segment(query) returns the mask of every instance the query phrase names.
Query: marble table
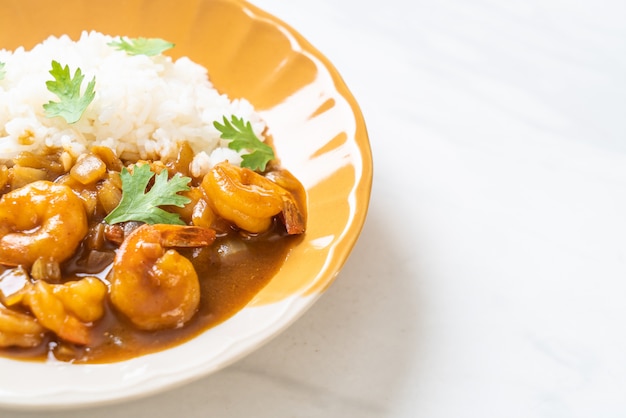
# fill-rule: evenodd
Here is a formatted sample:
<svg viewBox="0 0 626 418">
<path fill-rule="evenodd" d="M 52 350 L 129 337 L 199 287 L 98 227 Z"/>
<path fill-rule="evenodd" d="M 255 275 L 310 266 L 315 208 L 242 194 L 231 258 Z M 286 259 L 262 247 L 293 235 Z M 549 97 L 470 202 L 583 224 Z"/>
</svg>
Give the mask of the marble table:
<svg viewBox="0 0 626 418">
<path fill-rule="evenodd" d="M 429 418 L 488 417 L 626 417 L 626 45 L 626 2 L 614 0 L 532 0 L 524 1 L 468 0 L 415 1 L 403 0 L 256 0 L 252 1 L 297 29 L 334 63 L 359 102 L 367 122 L 374 157 L 375 171 L 370 210 L 362 235 L 338 279 L 316 305 L 284 333 L 244 359 L 215 374 L 167 392 L 139 400 L 85 410 L 42 412 L 0 411 L 3 418 L 206 417 L 425 417 Z"/>
</svg>

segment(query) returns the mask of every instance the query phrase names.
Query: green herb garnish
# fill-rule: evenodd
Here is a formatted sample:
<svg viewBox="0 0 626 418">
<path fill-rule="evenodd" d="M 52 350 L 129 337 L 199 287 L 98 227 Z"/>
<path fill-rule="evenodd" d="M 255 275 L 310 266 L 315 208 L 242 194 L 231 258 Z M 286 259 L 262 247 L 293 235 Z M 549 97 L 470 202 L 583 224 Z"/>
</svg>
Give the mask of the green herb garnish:
<svg viewBox="0 0 626 418">
<path fill-rule="evenodd" d="M 58 62 L 53 60 L 51 64 L 52 68 L 49 72 L 55 79 L 45 82 L 48 90 L 58 96 L 61 101 L 57 102 L 51 101 L 43 105 L 45 112 L 48 117 L 54 117 L 59 116 L 64 118 L 68 123 L 72 124 L 78 121 L 88 106 L 93 100 L 95 96 L 94 88 L 95 86 L 95 77 L 89 82 L 85 91 L 82 97 L 80 91 L 82 82 L 84 78 L 80 68 L 76 68 L 73 79 L 70 74 L 70 70 L 68 64 L 64 67 Z"/>
<path fill-rule="evenodd" d="M 215 120 L 214 125 L 221 133 L 221 138 L 233 140 L 227 145 L 232 149 L 239 152 L 245 150 L 250 151 L 250 153 L 242 155 L 242 162 L 240 166 L 254 170 L 264 171 L 268 162 L 275 158 L 272 147 L 264 143 L 253 132 L 250 121 L 244 122 L 243 118 L 238 118 L 233 115 L 230 122 L 224 115 L 223 120 L 223 125 Z"/>
<path fill-rule="evenodd" d="M 166 50 L 170 49 L 175 46 L 173 43 L 157 38 L 145 38 L 141 37 L 139 38 L 122 38 L 109 42 L 108 45 L 115 48 L 115 49 L 124 51 L 130 55 L 138 55 L 155 56 L 160 54 Z"/>
<path fill-rule="evenodd" d="M 0 80 L 4 79 L 5 75 L 6 75 L 6 71 L 4 70 L 5 66 L 5 63 L 1 62 L 0 63 Z"/>
<path fill-rule="evenodd" d="M 185 225 L 178 214 L 167 212 L 158 206 L 168 205 L 182 207 L 192 200 L 177 193 L 189 190 L 188 183 L 192 180 L 177 173 L 169 181 L 167 169 L 155 176 L 148 164 L 134 166 L 132 175 L 125 167 L 121 170 L 122 190 L 122 197 L 118 206 L 103 219 L 108 223 L 112 224 L 129 221 L 138 221 L 150 224 L 174 224 Z M 154 185 L 146 192 L 147 185 L 154 176 Z"/>
</svg>

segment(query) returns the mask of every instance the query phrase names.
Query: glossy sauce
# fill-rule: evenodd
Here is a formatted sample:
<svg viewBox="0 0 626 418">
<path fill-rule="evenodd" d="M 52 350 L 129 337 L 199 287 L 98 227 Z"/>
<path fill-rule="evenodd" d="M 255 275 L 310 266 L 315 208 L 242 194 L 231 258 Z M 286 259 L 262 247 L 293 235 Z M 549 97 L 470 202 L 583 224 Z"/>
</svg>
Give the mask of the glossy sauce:
<svg viewBox="0 0 626 418">
<path fill-rule="evenodd" d="M 119 361 L 158 351 L 177 345 L 222 322 L 241 310 L 274 276 L 287 256 L 291 247 L 299 241 L 301 237 L 284 235 L 284 227 L 277 221 L 269 232 L 253 236 L 243 234 L 233 229 L 220 235 L 210 247 L 179 251 L 191 259 L 200 279 L 201 289 L 201 301 L 198 311 L 189 322 L 177 329 L 146 331 L 139 330 L 113 308 L 110 301 L 106 300 L 104 317 L 94 324 L 92 331 L 93 342 L 86 348 L 62 341 L 51 334 L 46 336 L 44 343 L 34 349 L 14 348 L 2 348 L 0 352 L 3 356 L 42 361 L 50 358 L 77 363 L 105 363 Z M 94 268 L 85 268 L 84 261 L 79 256 L 63 265 L 64 277 L 70 272 L 78 278 L 82 274 L 95 274 Z M 106 281 L 106 274 L 111 266 L 107 265 L 97 275 Z"/>
<path fill-rule="evenodd" d="M 108 294 L 104 303 L 104 316 L 90 325 L 90 342 L 88 346 L 82 346 L 64 341 L 51 332 L 46 333 L 41 344 L 34 348 L 12 347 L 0 348 L 0 355 L 8 357 L 37 361 L 57 360 L 75 363 L 105 363 L 125 360 L 178 345 L 217 325 L 237 313 L 268 283 L 281 267 L 292 247 L 302 240 L 302 235 L 288 235 L 281 216 L 277 215 L 268 231 L 258 234 L 245 233 L 218 216 L 211 226 L 217 233 L 217 239 L 209 247 L 175 249 L 192 261 L 200 282 L 201 291 L 199 308 L 191 320 L 178 328 L 152 331 L 140 330 L 115 309 Z M 91 215 L 89 231 L 72 258 L 61 264 L 61 283 L 80 279 L 86 276 L 95 276 L 108 285 L 108 276 L 119 244 L 102 237 L 103 221 L 106 213 L 100 208 Z M 306 192 L 298 180 L 292 179 L 286 187 L 293 195 L 305 216 Z M 12 287 L 11 279 L 16 279 L 17 284 L 24 281 L 23 277 L 12 278 L 9 274 L 0 276 L 1 287 Z M 47 175 L 50 181 L 61 179 L 58 172 L 50 170 Z M 7 182 L 0 190 L 4 194 L 12 189 Z M 78 193 L 85 190 L 91 191 L 95 186 L 89 186 L 74 191 Z M 55 164 L 57 155 L 46 156 Z M 0 273 L 13 269 L 0 266 Z M 176 167 L 170 167 L 176 172 Z"/>
</svg>

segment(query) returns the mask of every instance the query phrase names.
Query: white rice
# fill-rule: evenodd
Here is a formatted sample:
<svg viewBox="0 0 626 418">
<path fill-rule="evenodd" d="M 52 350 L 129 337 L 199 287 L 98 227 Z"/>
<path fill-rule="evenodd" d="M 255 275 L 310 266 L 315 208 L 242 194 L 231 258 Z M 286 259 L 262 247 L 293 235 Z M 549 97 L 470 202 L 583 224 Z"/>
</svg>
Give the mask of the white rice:
<svg viewBox="0 0 626 418">
<path fill-rule="evenodd" d="M 218 92 L 209 80 L 206 69 L 185 57 L 175 61 L 164 55 L 150 57 L 142 55 L 132 56 L 106 45 L 116 38 L 96 32 L 84 32 L 76 42 L 66 36 L 48 38 L 29 51 L 19 48 L 14 51 L 0 50 L 0 62 L 4 62 L 5 77 L 0 80 L 0 160 L 9 160 L 22 151 L 37 151 L 47 147 L 62 148 L 75 157 L 89 150 L 92 145 L 103 145 L 111 148 L 121 157 L 127 159 L 145 159 L 174 158 L 180 141 L 188 141 L 197 154 L 192 166 L 192 175 L 199 176 L 224 159 L 238 165 L 241 161 L 240 155 L 227 147 L 228 141 L 223 141 L 212 123 L 235 115 L 251 122 L 259 139 L 266 125 L 246 100 L 232 100 Z M 61 117 L 48 118 L 44 113 L 43 104 L 60 99 L 46 88 L 46 81 L 54 79 L 49 73 L 53 59 L 63 66 L 68 65 L 72 76 L 78 67 L 85 76 L 81 92 L 85 89 L 89 81 L 96 76 L 95 98 L 77 123 L 70 125 Z"/>
</svg>

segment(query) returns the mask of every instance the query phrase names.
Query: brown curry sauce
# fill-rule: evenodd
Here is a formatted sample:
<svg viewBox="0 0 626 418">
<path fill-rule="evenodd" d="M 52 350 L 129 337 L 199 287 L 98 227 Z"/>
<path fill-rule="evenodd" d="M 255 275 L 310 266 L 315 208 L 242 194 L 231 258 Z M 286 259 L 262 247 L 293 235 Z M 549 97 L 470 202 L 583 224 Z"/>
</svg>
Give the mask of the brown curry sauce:
<svg viewBox="0 0 626 418">
<path fill-rule="evenodd" d="M 176 250 L 191 260 L 200 281 L 201 295 L 198 310 L 190 320 L 178 328 L 148 331 L 139 329 L 115 309 L 108 294 L 104 301 L 104 316 L 90 325 L 90 344 L 83 346 L 65 341 L 52 332 L 46 333 L 41 344 L 33 348 L 15 347 L 0 347 L 0 355 L 21 360 L 42 361 L 53 359 L 75 363 L 107 363 L 121 361 L 176 346 L 223 322 L 241 310 L 276 274 L 289 254 L 290 249 L 302 239 L 302 235 L 289 235 L 279 215 L 274 218 L 270 229 L 264 233 L 250 234 L 219 218 L 216 222 L 217 239 L 210 246 Z M 80 279 L 86 276 L 95 276 L 108 285 L 107 275 L 110 271 L 118 246 L 106 241 L 94 257 L 90 242 L 93 238 L 90 234 L 102 224 L 105 213 L 90 219 L 90 231 L 84 239 L 72 258 L 61 264 L 61 283 Z M 290 190 L 303 212 L 306 207 L 305 189 L 296 180 L 297 186 Z M 11 190 L 4 186 L 4 192 Z M 50 181 L 55 176 L 51 172 Z"/>
<path fill-rule="evenodd" d="M 42 344 L 35 348 L 25 348 L 13 347 L 0 349 L 1 355 L 26 360 L 45 360 L 51 356 L 58 360 L 79 363 L 106 363 L 124 360 L 176 346 L 221 323 L 242 309 L 271 279 L 277 272 L 294 244 L 300 240 L 300 236 L 287 236 L 282 225 L 277 220 L 270 231 L 259 235 L 247 235 L 233 229 L 219 236 L 211 246 L 180 251 L 192 261 L 200 280 L 201 296 L 199 309 L 192 319 L 180 328 L 150 331 L 139 330 L 113 308 L 109 299 L 105 299 L 105 315 L 93 325 L 91 333 L 93 340 L 89 346 L 81 346 L 65 342 L 52 333 L 47 334 Z M 84 271 L 84 261 L 77 257 L 63 264 L 63 273 L 70 271 L 80 277 L 79 271 Z M 97 275 L 106 281 L 108 266 Z M 93 269 L 88 269 L 90 274 L 94 274 Z"/>
</svg>

